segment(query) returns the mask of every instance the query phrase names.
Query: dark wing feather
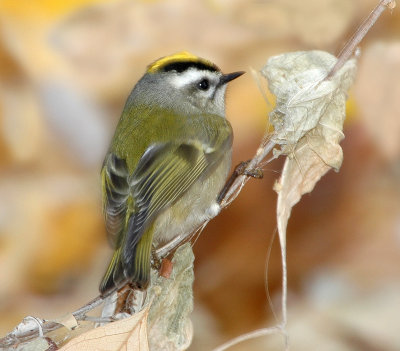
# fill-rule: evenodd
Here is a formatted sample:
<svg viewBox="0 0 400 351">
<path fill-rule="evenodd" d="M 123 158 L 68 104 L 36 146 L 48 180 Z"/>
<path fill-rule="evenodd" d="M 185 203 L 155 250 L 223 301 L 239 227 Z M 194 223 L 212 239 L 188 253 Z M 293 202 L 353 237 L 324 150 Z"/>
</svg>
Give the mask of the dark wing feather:
<svg viewBox="0 0 400 351">
<path fill-rule="evenodd" d="M 122 236 L 120 234 L 125 226 L 127 206 L 127 201 L 130 194 L 130 188 L 128 182 L 129 174 L 126 162 L 112 153 L 109 153 L 104 162 L 101 174 L 102 178 L 103 192 L 103 210 L 105 218 L 108 238 L 113 247 L 119 246 L 118 242 Z"/>
</svg>

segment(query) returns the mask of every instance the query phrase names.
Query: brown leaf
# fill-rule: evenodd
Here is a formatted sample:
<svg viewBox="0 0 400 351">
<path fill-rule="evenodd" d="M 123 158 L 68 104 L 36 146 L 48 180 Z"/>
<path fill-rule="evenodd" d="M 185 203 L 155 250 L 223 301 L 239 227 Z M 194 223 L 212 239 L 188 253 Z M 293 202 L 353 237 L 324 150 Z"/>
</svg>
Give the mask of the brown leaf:
<svg viewBox="0 0 400 351">
<path fill-rule="evenodd" d="M 148 351 L 147 326 L 148 307 L 128 318 L 116 322 L 110 323 L 106 325 L 89 331 L 72 340 L 66 345 L 59 350 L 62 351 L 96 350 L 109 351 Z"/>
</svg>

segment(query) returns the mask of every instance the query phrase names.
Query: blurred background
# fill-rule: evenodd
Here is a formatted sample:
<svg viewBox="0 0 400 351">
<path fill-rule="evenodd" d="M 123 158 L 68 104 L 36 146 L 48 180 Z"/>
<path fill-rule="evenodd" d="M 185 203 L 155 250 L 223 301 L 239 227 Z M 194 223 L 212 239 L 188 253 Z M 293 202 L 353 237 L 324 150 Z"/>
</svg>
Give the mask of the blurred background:
<svg viewBox="0 0 400 351">
<path fill-rule="evenodd" d="M 111 254 L 106 241 L 101 209 L 99 169 L 128 93 L 151 61 L 173 52 L 187 50 L 213 61 L 225 71 L 260 69 L 270 56 L 289 51 L 319 49 L 336 54 L 375 5 L 378 0 L 167 0 L 163 1 L 47 0 L 0 0 L 0 336 L 8 332 L 26 315 L 48 318 L 60 316 L 79 307 L 98 294 L 98 285 Z M 287 250 L 289 277 L 288 326 L 292 350 L 400 350 L 400 49 L 400 11 L 396 10 L 386 11 L 362 43 L 357 80 L 350 93 L 345 126 L 344 163 L 339 173 L 329 172 L 294 209 L 288 227 Z M 268 165 L 263 180 L 250 180 L 235 202 L 207 227 L 195 244 L 195 309 L 193 314 L 194 338 L 191 350 L 208 350 L 239 334 L 275 324 L 274 309 L 279 318 L 281 283 L 281 271 L 278 239 L 274 240 L 276 195 L 271 187 L 280 174 L 282 159 Z M 234 128 L 234 164 L 252 157 L 265 131 L 268 111 L 272 108 L 264 99 L 253 76 L 249 73 L 229 86 L 227 115 Z M 233 350 L 282 350 L 281 336 L 269 336 L 236 346 Z M 267 289 L 273 304 L 273 310 L 267 300 Z M 268 290 L 265 283 L 268 263 Z"/>
</svg>

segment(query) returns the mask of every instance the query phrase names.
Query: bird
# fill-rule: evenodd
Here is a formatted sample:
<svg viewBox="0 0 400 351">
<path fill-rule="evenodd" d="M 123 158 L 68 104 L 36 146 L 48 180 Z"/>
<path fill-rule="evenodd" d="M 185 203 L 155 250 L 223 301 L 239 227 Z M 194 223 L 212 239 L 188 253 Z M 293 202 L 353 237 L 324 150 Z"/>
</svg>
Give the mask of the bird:
<svg viewBox="0 0 400 351">
<path fill-rule="evenodd" d="M 210 61 L 187 52 L 180 52 L 161 58 L 151 63 L 128 97 L 101 169 L 102 199 L 107 235 L 114 252 L 99 288 L 102 295 L 121 288 L 127 283 L 138 289 L 144 289 L 149 285 L 153 249 L 171 240 L 177 236 L 189 234 L 206 220 L 215 216 L 221 210 L 216 199 L 224 185 L 231 166 L 231 161 L 233 134 L 231 125 L 225 116 L 225 99 L 227 83 L 243 75 L 243 71 L 223 74 L 218 66 Z"/>
</svg>

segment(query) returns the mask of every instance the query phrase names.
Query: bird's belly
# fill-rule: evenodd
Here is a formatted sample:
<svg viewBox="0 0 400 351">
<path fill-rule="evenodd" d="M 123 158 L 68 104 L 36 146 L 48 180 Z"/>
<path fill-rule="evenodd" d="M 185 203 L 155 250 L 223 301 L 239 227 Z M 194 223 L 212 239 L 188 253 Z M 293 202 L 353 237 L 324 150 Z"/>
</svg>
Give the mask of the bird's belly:
<svg viewBox="0 0 400 351">
<path fill-rule="evenodd" d="M 231 152 L 227 152 L 223 160 L 206 179 L 201 178 L 196 182 L 192 186 L 175 204 L 161 213 L 154 222 L 155 228 L 153 240 L 156 247 L 173 239 L 178 236 L 186 236 L 190 234 L 202 224 L 206 220 L 213 216 L 212 214 L 215 210 L 217 196 L 224 186 L 231 164 Z"/>
</svg>

